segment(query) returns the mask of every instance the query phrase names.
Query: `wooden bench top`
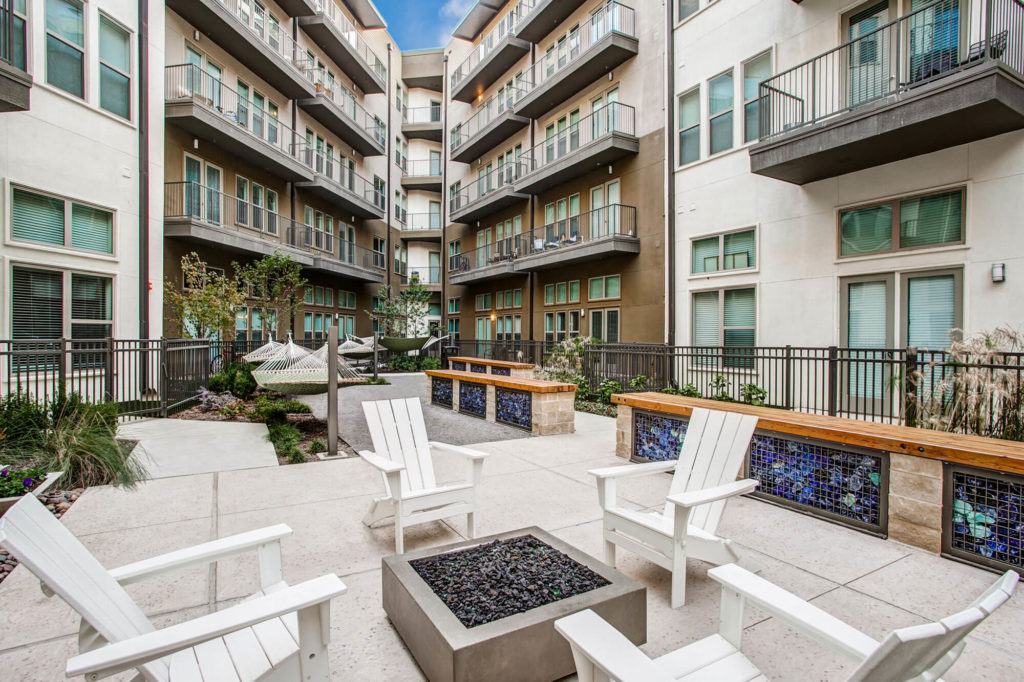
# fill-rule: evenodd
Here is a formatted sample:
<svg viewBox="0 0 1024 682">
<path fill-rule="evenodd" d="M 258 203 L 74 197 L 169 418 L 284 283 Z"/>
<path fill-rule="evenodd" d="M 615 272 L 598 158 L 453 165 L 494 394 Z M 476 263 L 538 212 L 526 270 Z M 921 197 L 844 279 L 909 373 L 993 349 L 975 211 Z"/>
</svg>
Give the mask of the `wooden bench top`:
<svg viewBox="0 0 1024 682">
<path fill-rule="evenodd" d="M 858 446 L 1024 475 L 1024 444 L 1011 441 L 859 420 L 741 404 L 676 396 L 654 392 L 612 395 L 612 402 L 636 408 L 688 417 L 695 406 L 758 416 L 758 429 Z"/>
<path fill-rule="evenodd" d="M 427 370 L 426 375 L 434 377 L 460 380 L 537 393 L 547 393 L 568 392 L 578 390 L 575 384 L 523 378 L 508 377 L 496 375 L 450 370 Z"/>
<path fill-rule="evenodd" d="M 506 368 L 513 369 L 534 369 L 535 365 L 531 363 L 526 363 L 484 359 L 459 356 L 458 357 L 448 357 L 449 362 L 463 362 L 469 364 L 473 364 Z"/>
</svg>

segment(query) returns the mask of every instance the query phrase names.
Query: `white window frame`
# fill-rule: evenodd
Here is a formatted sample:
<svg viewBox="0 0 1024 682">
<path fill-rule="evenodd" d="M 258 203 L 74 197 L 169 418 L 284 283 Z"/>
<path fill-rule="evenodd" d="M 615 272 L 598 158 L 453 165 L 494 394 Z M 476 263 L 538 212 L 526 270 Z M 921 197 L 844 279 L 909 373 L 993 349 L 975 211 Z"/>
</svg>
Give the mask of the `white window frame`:
<svg viewBox="0 0 1024 682">
<path fill-rule="evenodd" d="M 105 20 L 125 32 L 128 39 L 128 65 L 129 71 L 126 73 L 120 69 L 102 60 L 102 53 L 99 47 L 99 36 L 97 32 L 97 57 L 98 65 L 106 67 L 128 79 L 128 96 L 129 116 L 125 118 L 116 113 L 102 107 L 101 102 L 101 92 L 97 92 L 96 104 L 98 109 L 123 121 L 133 123 L 135 119 L 135 108 L 134 104 L 135 82 L 133 75 L 135 68 L 135 33 L 126 25 L 105 12 L 100 11 L 97 27 Z M 102 90 L 102 79 L 98 79 L 98 87 Z"/>
<path fill-rule="evenodd" d="M 18 183 L 9 182 L 6 189 L 7 205 L 6 213 L 7 227 L 4 240 L 6 245 L 22 247 L 52 252 L 56 250 L 99 260 L 118 261 L 118 210 L 91 202 L 57 194 L 53 192 Z M 15 189 L 47 197 L 64 202 L 64 245 L 18 239 L 13 236 L 13 194 Z M 111 228 L 112 250 L 110 254 L 72 247 L 72 229 L 71 225 L 73 204 L 104 211 L 111 214 Z"/>
<path fill-rule="evenodd" d="M 689 279 L 701 279 L 759 272 L 760 268 L 761 247 L 760 240 L 761 233 L 760 224 L 756 224 L 727 230 L 691 236 L 688 255 Z M 724 270 L 720 268 L 712 272 L 694 273 L 693 268 L 693 253 L 694 243 L 715 237 L 719 237 L 719 246 L 718 255 L 721 260 L 724 256 L 724 240 L 727 235 L 741 233 L 749 231 L 754 231 L 754 263 L 748 267 Z"/>
</svg>

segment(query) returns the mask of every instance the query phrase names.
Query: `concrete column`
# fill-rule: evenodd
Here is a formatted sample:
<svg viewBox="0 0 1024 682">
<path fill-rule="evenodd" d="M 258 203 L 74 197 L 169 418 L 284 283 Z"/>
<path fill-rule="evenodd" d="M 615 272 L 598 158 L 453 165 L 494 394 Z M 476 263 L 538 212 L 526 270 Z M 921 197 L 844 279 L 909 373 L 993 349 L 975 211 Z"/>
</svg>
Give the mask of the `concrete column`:
<svg viewBox="0 0 1024 682">
<path fill-rule="evenodd" d="M 575 431 L 574 423 L 575 411 L 575 391 L 548 393 L 534 393 L 532 397 L 533 433 L 537 435 L 551 435 L 571 433 Z"/>
<path fill-rule="evenodd" d="M 496 422 L 496 387 L 493 385 L 486 385 L 486 413 L 485 420 L 491 422 Z"/>
<path fill-rule="evenodd" d="M 619 404 L 617 408 L 616 435 L 616 456 L 629 460 L 632 456 L 633 440 L 633 408 L 629 406 Z"/>
<path fill-rule="evenodd" d="M 891 539 L 915 546 L 936 553 L 941 552 L 942 522 L 942 477 L 943 467 L 940 461 L 899 453 L 890 453 L 889 506 L 888 532 Z"/>
<path fill-rule="evenodd" d="M 458 412 L 460 408 L 460 381 L 457 379 L 453 379 L 453 388 L 452 407 L 453 411 Z"/>
</svg>

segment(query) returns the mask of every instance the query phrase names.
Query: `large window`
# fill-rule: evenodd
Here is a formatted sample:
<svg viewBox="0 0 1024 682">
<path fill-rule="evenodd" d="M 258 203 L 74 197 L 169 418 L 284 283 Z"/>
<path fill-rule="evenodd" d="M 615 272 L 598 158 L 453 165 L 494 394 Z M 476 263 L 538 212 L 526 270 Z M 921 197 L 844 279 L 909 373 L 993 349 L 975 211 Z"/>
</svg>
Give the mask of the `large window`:
<svg viewBox="0 0 1024 682">
<path fill-rule="evenodd" d="M 577 310 L 569 310 L 567 311 L 551 312 L 545 313 L 545 340 L 548 342 L 561 342 L 568 338 L 574 338 L 580 336 L 580 312 Z"/>
<path fill-rule="evenodd" d="M 620 310 L 617 308 L 607 308 L 605 309 L 592 309 L 589 311 L 590 323 L 590 336 L 608 343 L 619 343 L 621 339 L 620 332 Z"/>
<path fill-rule="evenodd" d="M 572 280 L 574 281 L 556 283 L 550 284 L 546 284 L 544 290 L 544 305 L 559 305 L 569 303 L 580 303 L 580 280 Z M 596 278 L 602 281 L 607 278 Z M 516 290 L 518 294 L 521 290 Z"/>
<path fill-rule="evenodd" d="M 678 105 L 679 127 L 679 164 L 683 165 L 698 160 L 700 156 L 700 111 L 699 88 L 695 88 L 679 97 Z"/>
<path fill-rule="evenodd" d="M 592 301 L 597 300 L 620 298 L 621 294 L 621 280 L 619 275 L 612 275 L 589 279 L 588 300 Z"/>
<path fill-rule="evenodd" d="M 11 19 L 10 56 L 14 66 L 23 71 L 27 71 L 26 33 L 27 17 L 26 0 L 13 0 L 13 13 Z"/>
<path fill-rule="evenodd" d="M 756 267 L 755 230 L 750 229 L 693 240 L 692 245 L 692 273 L 697 274 L 731 270 L 738 270 Z"/>
<path fill-rule="evenodd" d="M 100 107 L 126 119 L 131 119 L 131 65 L 129 33 L 111 20 L 101 14 L 99 24 L 99 51 Z"/>
<path fill-rule="evenodd" d="M 69 336 L 75 339 L 102 339 L 112 336 L 112 279 L 105 277 L 77 273 L 38 269 L 15 266 L 12 271 L 11 310 L 11 326 L 13 339 L 54 339 Z M 69 290 L 70 296 L 64 297 Z"/>
<path fill-rule="evenodd" d="M 701 292 L 693 294 L 692 342 L 695 346 L 716 347 L 723 346 L 728 349 L 746 349 L 753 348 L 755 344 L 756 318 L 756 297 L 754 288 L 743 288 Z M 726 367 L 744 367 L 749 360 L 743 357 L 744 351 L 727 352 L 723 360 Z"/>
<path fill-rule="evenodd" d="M 840 227 L 840 256 L 853 256 L 959 243 L 964 242 L 964 188 L 902 199 L 841 211 L 839 217 Z"/>
<path fill-rule="evenodd" d="M 771 53 L 765 53 L 743 64 L 744 133 L 744 142 L 749 142 L 759 138 L 759 113 L 758 100 L 760 83 L 771 76 Z"/>
<path fill-rule="evenodd" d="M 731 70 L 709 81 L 708 96 L 709 126 L 710 133 L 709 153 L 713 154 L 730 149 L 733 145 L 733 75 Z"/>
<path fill-rule="evenodd" d="M 13 239 L 49 244 L 105 254 L 113 254 L 113 212 L 55 197 L 14 187 L 12 191 L 11 225 Z"/>
<path fill-rule="evenodd" d="M 84 35 L 85 34 L 83 4 L 77 0 L 46 0 L 46 78 L 48 83 L 80 98 L 84 98 Z"/>
</svg>

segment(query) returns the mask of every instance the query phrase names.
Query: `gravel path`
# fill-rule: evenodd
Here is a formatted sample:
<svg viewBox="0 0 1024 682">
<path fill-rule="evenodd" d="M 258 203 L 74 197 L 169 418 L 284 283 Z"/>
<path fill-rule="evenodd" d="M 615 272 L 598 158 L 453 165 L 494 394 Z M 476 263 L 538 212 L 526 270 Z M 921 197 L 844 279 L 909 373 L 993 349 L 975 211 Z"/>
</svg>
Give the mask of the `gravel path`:
<svg viewBox="0 0 1024 682">
<path fill-rule="evenodd" d="M 361 386 L 345 388 L 339 391 L 339 436 L 357 450 L 373 448 L 361 407 L 362 401 L 415 397 L 419 397 L 422 405 L 428 435 L 431 440 L 461 445 L 532 437 L 528 432 L 515 428 L 489 422 L 431 405 L 427 394 L 428 384 L 426 375 L 381 375 L 392 384 L 385 386 Z M 327 395 L 319 395 L 302 398 L 318 418 L 326 419 Z"/>
</svg>

